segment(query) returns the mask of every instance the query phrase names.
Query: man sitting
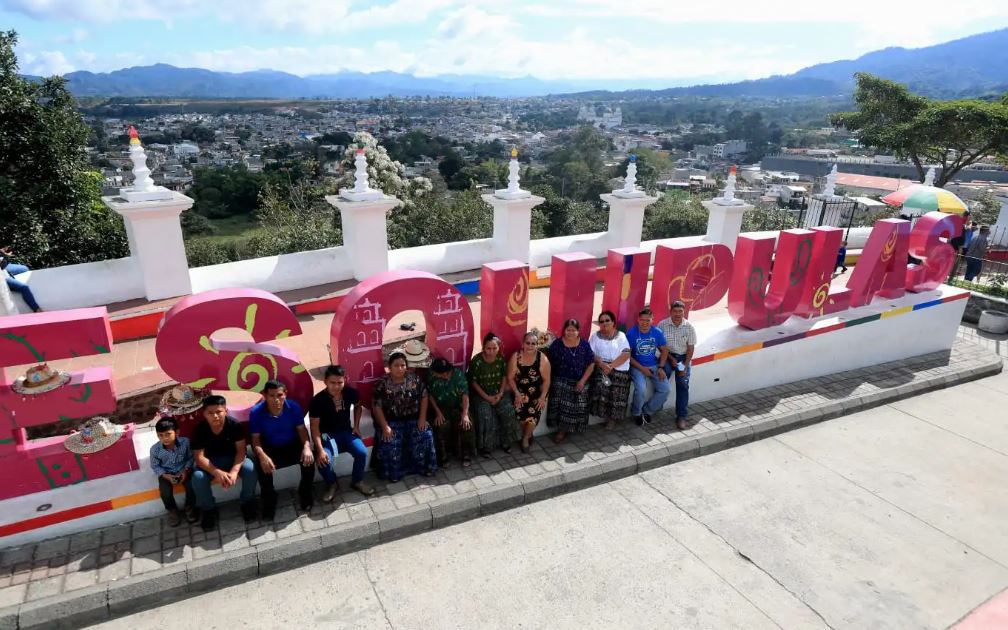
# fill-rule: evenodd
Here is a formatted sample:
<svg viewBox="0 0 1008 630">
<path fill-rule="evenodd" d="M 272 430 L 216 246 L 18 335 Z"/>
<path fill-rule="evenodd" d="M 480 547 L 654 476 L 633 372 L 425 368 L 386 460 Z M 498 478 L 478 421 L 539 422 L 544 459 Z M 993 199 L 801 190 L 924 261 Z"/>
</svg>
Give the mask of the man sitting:
<svg viewBox="0 0 1008 630">
<path fill-rule="evenodd" d="M 638 314 L 638 324 L 629 330 L 626 334 L 631 350 L 631 377 L 634 387 L 632 402 L 632 414 L 637 425 L 641 426 L 651 421 L 651 415 L 661 410 L 670 392 L 670 387 L 665 369 L 668 353 L 667 342 L 662 331 L 653 325 L 653 312 L 646 307 Z M 644 401 L 648 382 L 652 384 L 654 391 L 651 399 Z"/>
<path fill-rule="evenodd" d="M 254 496 L 256 480 L 253 464 L 246 454 L 246 441 L 243 427 L 236 419 L 227 414 L 227 403 L 223 396 L 211 395 L 204 398 L 202 405 L 203 419 L 194 428 L 192 440 L 196 469 L 193 474 L 193 487 L 196 494 L 197 506 L 202 512 L 201 528 L 208 531 L 216 528 L 217 518 L 216 503 L 210 486 L 215 479 L 226 490 L 241 481 L 240 501 L 242 514 L 246 522 L 253 520 L 257 513 Z"/>
<path fill-rule="evenodd" d="M 300 506 L 303 511 L 309 511 L 313 505 L 312 485 L 314 476 L 314 459 L 304 421 L 304 412 L 297 402 L 286 399 L 286 387 L 280 382 L 272 380 L 264 384 L 263 399 L 250 410 L 249 425 L 256 472 L 261 490 L 263 520 L 273 520 L 278 497 L 274 487 L 273 473 L 278 469 L 294 465 L 300 466 L 300 482 L 298 488 Z"/>
</svg>

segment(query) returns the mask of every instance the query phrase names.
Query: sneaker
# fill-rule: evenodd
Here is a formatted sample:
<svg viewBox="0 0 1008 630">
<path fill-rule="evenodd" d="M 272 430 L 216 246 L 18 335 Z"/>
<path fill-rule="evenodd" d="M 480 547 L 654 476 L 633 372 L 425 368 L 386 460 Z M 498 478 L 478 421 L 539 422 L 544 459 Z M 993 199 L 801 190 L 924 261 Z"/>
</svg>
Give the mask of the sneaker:
<svg viewBox="0 0 1008 630">
<path fill-rule="evenodd" d="M 179 526 L 182 520 L 182 517 L 178 510 L 172 510 L 167 513 L 167 522 L 168 526 L 173 527 Z"/>
<path fill-rule="evenodd" d="M 638 426 L 644 426 L 647 422 L 646 416 L 642 415 L 638 415 L 634 417 L 635 424 Z"/>
<path fill-rule="evenodd" d="M 340 488 L 338 481 L 328 486 L 322 498 L 323 501 L 327 503 L 334 501 L 336 495 Z"/>
<path fill-rule="evenodd" d="M 644 422 L 646 423 L 650 423 L 652 422 L 652 418 L 650 414 L 643 414 Z"/>
<path fill-rule="evenodd" d="M 217 513 L 216 509 L 211 509 L 203 512 L 201 520 L 201 528 L 205 531 L 211 531 L 215 529 L 217 524 Z"/>
<path fill-rule="evenodd" d="M 275 517 L 275 513 L 276 509 L 275 505 L 263 505 L 262 512 L 261 516 L 263 521 L 272 521 Z M 246 518 L 246 523 L 253 519 L 251 518 Z M 244 514 L 244 508 L 243 510 L 243 516 Z"/>
<path fill-rule="evenodd" d="M 301 511 L 305 513 L 309 513 L 314 505 L 313 501 L 301 501 L 300 504 Z"/>
<path fill-rule="evenodd" d="M 196 507 L 190 506 L 185 509 L 185 518 L 187 522 L 191 524 L 197 522 L 200 518 L 200 512 Z"/>
<path fill-rule="evenodd" d="M 257 513 L 257 509 L 256 505 L 254 501 L 249 501 L 242 504 L 240 509 L 244 520 L 247 523 L 253 521 L 256 517 Z"/>
<path fill-rule="evenodd" d="M 354 483 L 350 487 L 356 490 L 365 496 L 370 496 L 374 494 L 375 490 L 371 487 L 362 481 Z"/>
</svg>

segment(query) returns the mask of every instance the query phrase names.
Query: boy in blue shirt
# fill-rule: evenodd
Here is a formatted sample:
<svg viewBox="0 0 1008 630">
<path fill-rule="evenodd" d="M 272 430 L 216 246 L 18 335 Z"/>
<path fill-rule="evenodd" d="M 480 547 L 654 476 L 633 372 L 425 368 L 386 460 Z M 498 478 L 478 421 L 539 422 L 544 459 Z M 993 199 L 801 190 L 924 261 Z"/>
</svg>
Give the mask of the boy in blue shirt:
<svg viewBox="0 0 1008 630">
<path fill-rule="evenodd" d="M 195 523 L 200 517 L 196 508 L 196 499 L 192 484 L 193 456 L 188 439 L 177 435 L 177 424 L 173 418 L 162 418 L 154 425 L 158 440 L 150 449 L 150 466 L 158 478 L 160 496 L 168 513 L 168 524 L 173 527 L 178 526 L 181 522 L 182 516 L 178 508 L 174 495 L 174 485 L 183 484 L 185 489 L 185 517 L 188 523 Z"/>
<path fill-rule="evenodd" d="M 274 487 L 273 474 L 279 468 L 295 465 L 300 467 L 301 478 L 298 488 L 300 506 L 303 511 L 309 511 L 313 505 L 314 460 L 304 420 L 304 412 L 296 402 L 286 399 L 286 388 L 281 382 L 271 380 L 266 383 L 263 393 L 263 400 L 256 404 L 250 412 L 249 423 L 255 468 L 261 490 L 263 520 L 272 520 L 276 514 L 277 494 Z"/>
<path fill-rule="evenodd" d="M 631 410 L 637 425 L 641 426 L 651 421 L 651 415 L 661 410 L 670 393 L 670 385 L 664 368 L 668 358 L 667 341 L 661 329 L 653 326 L 653 312 L 646 307 L 638 314 L 638 324 L 625 333 L 631 350 L 631 367 L 630 374 L 634 387 Z M 645 402 L 646 389 L 649 381 L 655 389 L 651 398 Z"/>
</svg>

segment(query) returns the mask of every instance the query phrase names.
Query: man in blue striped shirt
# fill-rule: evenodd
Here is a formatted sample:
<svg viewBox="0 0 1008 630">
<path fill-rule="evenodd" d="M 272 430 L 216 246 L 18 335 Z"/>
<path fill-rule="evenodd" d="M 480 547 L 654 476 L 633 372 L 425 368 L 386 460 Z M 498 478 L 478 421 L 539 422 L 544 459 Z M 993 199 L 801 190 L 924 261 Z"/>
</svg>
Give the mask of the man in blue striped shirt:
<svg viewBox="0 0 1008 630">
<path fill-rule="evenodd" d="M 177 435 L 177 424 L 173 418 L 162 418 L 155 425 L 158 441 L 150 448 L 150 466 L 158 477 L 160 495 L 168 514 L 168 522 L 172 527 L 180 525 L 182 516 L 178 508 L 174 495 L 174 485 L 183 484 L 185 489 L 185 518 L 190 524 L 195 522 L 200 518 L 195 506 L 196 500 L 191 478 L 193 463 L 193 456 L 188 439 Z"/>
</svg>

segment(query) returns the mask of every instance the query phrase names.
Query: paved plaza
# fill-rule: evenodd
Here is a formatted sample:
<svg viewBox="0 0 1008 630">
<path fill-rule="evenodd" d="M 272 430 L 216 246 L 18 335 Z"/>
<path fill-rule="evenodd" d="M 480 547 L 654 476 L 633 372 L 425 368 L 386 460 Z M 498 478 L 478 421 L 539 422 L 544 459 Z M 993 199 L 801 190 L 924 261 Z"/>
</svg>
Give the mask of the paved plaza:
<svg viewBox="0 0 1008 630">
<path fill-rule="evenodd" d="M 995 597 L 1008 586 L 1008 486 L 1008 421 L 1001 411 L 1008 406 L 1008 372 L 891 403 L 703 457 L 668 465 L 573 493 L 267 577 L 105 623 L 103 629 L 223 627 L 240 618 L 244 627 L 408 628 L 861 628 L 884 629 L 933 628 L 990 629 L 1008 618 L 1008 599 Z M 994 596 L 994 600 L 963 623 L 962 618 Z"/>
<path fill-rule="evenodd" d="M 370 500 L 348 491 L 333 504 L 318 503 L 310 514 L 299 514 L 289 492 L 273 523 L 244 524 L 235 505 L 224 505 L 218 529 L 206 534 L 196 526 L 167 527 L 159 517 L 6 550 L 0 554 L 0 627 L 44 625 L 61 618 L 70 626 L 102 619 L 307 564 L 321 557 L 332 557 L 531 503 L 573 491 L 711 453 L 828 419 L 998 373 L 1001 360 L 988 348 L 960 339 L 951 351 L 756 391 L 695 405 L 691 410 L 703 420 L 693 429 L 680 433 L 666 416 L 642 429 L 627 422 L 611 433 L 597 426 L 559 446 L 541 438 L 529 454 L 514 453 L 476 461 L 471 469 L 451 468 L 432 478 L 412 477 L 393 485 L 373 480 L 379 491 Z M 961 386 L 955 392 L 972 391 L 973 423 L 981 425 L 992 417 L 986 406 L 1005 394 L 987 382 L 1004 384 L 1003 376 L 999 380 Z M 723 489 L 727 509 L 749 504 L 729 483 Z M 895 403 L 901 407 L 938 404 L 917 401 L 946 400 L 940 392 Z M 753 452 L 774 451 L 774 460 L 781 452 L 778 442 L 757 442 Z M 946 416 L 966 412 L 965 403 L 946 408 Z M 944 494 L 931 502 L 938 511 Z M 666 470 L 686 470 L 683 463 Z M 572 532 L 571 545 L 581 535 Z M 902 441 L 895 432 L 888 439 Z M 529 544 L 539 544 L 531 533 Z M 871 477 L 870 465 L 862 472 Z"/>
</svg>

